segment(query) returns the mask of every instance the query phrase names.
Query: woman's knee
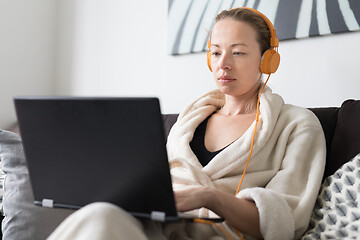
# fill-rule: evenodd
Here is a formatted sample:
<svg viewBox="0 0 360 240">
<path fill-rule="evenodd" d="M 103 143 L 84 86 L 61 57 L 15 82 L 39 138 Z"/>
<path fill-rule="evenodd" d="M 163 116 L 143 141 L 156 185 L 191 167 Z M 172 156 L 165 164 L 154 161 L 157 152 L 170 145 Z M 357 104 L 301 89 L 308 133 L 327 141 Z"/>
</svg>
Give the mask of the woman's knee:
<svg viewBox="0 0 360 240">
<path fill-rule="evenodd" d="M 91 236 L 92 239 L 121 239 L 120 236 L 126 236 L 130 239 L 146 239 L 143 230 L 142 224 L 135 218 L 122 209 L 115 205 L 110 203 L 100 202 L 87 205 L 71 215 L 59 226 L 53 234 L 51 239 L 66 239 L 65 236 L 74 236 L 74 239 L 86 239 Z"/>
<path fill-rule="evenodd" d="M 105 225 L 106 223 L 107 222 L 123 222 L 125 221 L 130 222 L 138 226 L 138 227 L 142 227 L 141 223 L 134 217 L 121 208 L 111 203 L 103 202 L 96 202 L 94 203 L 88 204 L 88 205 L 79 210 L 79 215 L 87 219 L 89 218 L 92 219 L 101 220 Z"/>
<path fill-rule="evenodd" d="M 95 217 L 100 217 L 104 215 L 117 214 L 126 214 L 126 212 L 117 206 L 111 203 L 103 202 L 96 202 L 87 205 L 77 211 L 79 212 L 83 212 L 84 214 L 88 214 Z"/>
</svg>

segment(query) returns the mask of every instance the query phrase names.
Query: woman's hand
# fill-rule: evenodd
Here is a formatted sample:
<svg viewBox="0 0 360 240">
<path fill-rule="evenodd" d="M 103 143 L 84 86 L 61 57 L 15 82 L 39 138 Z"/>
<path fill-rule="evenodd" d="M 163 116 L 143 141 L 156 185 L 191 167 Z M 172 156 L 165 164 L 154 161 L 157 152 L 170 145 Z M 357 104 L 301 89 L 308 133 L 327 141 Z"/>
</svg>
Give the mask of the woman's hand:
<svg viewBox="0 0 360 240">
<path fill-rule="evenodd" d="M 208 208 L 209 205 L 212 198 L 212 191 L 216 191 L 206 187 L 195 187 L 193 188 L 187 189 L 185 190 L 175 191 L 175 196 L 176 206 L 178 211 L 183 212 L 189 211 L 201 208 L 203 207 Z"/>
<path fill-rule="evenodd" d="M 258 210 L 254 202 L 251 199 L 237 198 L 233 195 L 207 187 L 196 187 L 174 192 L 177 210 L 181 212 L 190 211 L 204 207 L 211 210 L 219 216 L 225 218 L 226 222 L 242 232 L 253 236 L 257 238 L 262 238 L 262 235 L 260 231 L 260 223 Z"/>
</svg>

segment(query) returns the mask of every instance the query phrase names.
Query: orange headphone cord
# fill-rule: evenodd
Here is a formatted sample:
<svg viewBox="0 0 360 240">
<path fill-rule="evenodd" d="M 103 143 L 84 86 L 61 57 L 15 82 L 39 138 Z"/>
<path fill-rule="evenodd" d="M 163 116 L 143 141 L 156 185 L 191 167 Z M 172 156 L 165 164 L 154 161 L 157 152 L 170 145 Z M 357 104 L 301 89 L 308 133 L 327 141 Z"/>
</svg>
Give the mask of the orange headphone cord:
<svg viewBox="0 0 360 240">
<path fill-rule="evenodd" d="M 196 218 L 193 221 L 193 222 L 198 223 L 208 224 L 213 225 L 219 229 L 225 236 L 227 239 L 232 240 L 233 240 L 232 236 L 222 227 L 214 222 L 210 221 L 211 220 L 207 220 Z M 244 238 L 240 232 L 236 230 L 237 233 L 239 237 L 243 240 L 244 240 Z"/>
<path fill-rule="evenodd" d="M 250 150 L 247 162 L 244 169 L 242 176 L 235 195 L 236 196 L 240 190 L 241 185 L 248 166 L 252 153 L 255 138 L 257 126 L 259 119 L 260 111 L 259 107 L 260 103 L 260 98 L 270 77 L 271 74 L 269 74 L 258 96 L 257 105 L 257 110 L 254 130 L 252 138 Z M 232 236 L 222 227 L 213 221 L 196 218 L 192 222 L 214 225 L 216 227 L 225 235 L 227 239 L 232 240 L 233 240 Z M 236 228 L 235 230 L 236 232 L 239 237 L 243 240 L 244 240 L 244 238 L 242 234 Z"/>
<path fill-rule="evenodd" d="M 271 74 L 269 74 L 266 81 L 265 82 L 258 96 L 257 105 L 257 111 L 256 115 L 255 124 L 254 130 L 252 138 L 250 150 L 247 162 L 244 169 L 242 176 L 237 189 L 235 195 L 236 196 L 240 190 L 240 188 L 242 184 L 247 168 L 250 161 L 250 160 L 252 153 L 254 143 L 256 132 L 257 126 L 259 119 L 260 111 L 259 107 L 260 103 L 260 99 L 261 95 L 262 94 L 269 79 Z"/>
</svg>

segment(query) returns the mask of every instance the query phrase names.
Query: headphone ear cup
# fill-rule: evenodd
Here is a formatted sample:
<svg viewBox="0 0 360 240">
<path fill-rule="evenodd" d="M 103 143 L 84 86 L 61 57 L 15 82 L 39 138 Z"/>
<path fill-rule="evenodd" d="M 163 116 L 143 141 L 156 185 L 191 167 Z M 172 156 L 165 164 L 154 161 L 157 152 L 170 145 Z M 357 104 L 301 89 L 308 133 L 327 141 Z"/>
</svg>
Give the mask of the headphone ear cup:
<svg viewBox="0 0 360 240">
<path fill-rule="evenodd" d="M 210 49 L 207 53 L 207 64 L 210 71 L 212 72 L 211 61 L 211 54 Z"/>
<path fill-rule="evenodd" d="M 270 50 L 265 51 L 262 57 L 262 58 L 260 66 L 260 71 L 265 74 L 270 74 L 275 73 L 279 66 L 280 62 L 280 54 L 276 51 L 272 49 L 268 49 Z"/>
<path fill-rule="evenodd" d="M 207 43 L 208 48 L 207 57 L 207 64 L 210 71 L 212 72 L 211 61 L 211 52 L 210 50 L 211 42 L 209 39 Z"/>
</svg>

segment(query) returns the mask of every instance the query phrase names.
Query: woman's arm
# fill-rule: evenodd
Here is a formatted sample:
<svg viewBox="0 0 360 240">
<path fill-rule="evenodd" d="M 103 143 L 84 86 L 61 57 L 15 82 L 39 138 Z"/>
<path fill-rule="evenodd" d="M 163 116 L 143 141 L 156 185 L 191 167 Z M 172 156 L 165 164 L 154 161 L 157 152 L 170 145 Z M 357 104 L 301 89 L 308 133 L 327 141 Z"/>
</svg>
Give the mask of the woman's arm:
<svg viewBox="0 0 360 240">
<path fill-rule="evenodd" d="M 260 222 L 258 209 L 253 201 L 243 198 L 237 198 L 230 194 L 217 190 L 205 187 L 198 187 L 179 191 L 175 191 L 175 195 L 176 203 L 178 211 L 188 211 L 201 208 L 202 207 L 209 209 L 218 215 L 224 218 L 228 224 L 234 227 L 242 232 L 257 238 L 262 238 L 262 235 L 260 231 Z"/>
</svg>

